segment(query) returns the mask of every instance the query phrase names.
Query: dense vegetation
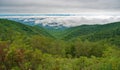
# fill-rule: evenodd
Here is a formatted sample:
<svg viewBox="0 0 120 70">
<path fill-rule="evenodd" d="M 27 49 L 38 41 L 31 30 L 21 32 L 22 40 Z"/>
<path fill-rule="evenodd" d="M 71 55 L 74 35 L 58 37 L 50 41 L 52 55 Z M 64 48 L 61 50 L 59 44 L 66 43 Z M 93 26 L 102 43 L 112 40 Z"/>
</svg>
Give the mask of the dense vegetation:
<svg viewBox="0 0 120 70">
<path fill-rule="evenodd" d="M 26 25 L 16 22 L 4 19 L 0 19 L 0 70 L 120 70 L 120 27 L 119 29 L 120 24 L 119 22 L 103 25 L 86 25 L 75 27 L 70 28 L 60 31 L 53 31 L 56 32 L 62 32 L 60 33 L 50 34 L 54 32 L 45 29 L 41 27 L 34 26 L 30 26 Z M 62 35 L 61 36 L 61 37 L 58 36 Z"/>
</svg>

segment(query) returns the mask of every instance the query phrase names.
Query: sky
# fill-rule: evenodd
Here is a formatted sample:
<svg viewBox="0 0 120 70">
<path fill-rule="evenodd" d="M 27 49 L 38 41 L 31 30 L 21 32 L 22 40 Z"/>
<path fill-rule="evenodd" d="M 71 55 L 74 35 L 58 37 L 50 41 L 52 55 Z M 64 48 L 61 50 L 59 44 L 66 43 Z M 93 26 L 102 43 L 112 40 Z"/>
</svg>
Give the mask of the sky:
<svg viewBox="0 0 120 70">
<path fill-rule="evenodd" d="M 50 18 L 45 18 L 47 19 L 42 22 L 59 22 L 63 23 L 64 22 L 68 24 L 66 25 L 70 25 L 74 26 L 84 24 L 102 24 L 112 22 L 120 21 L 120 0 L 0 0 L 0 18 L 14 18 L 18 17 L 23 18 L 23 17 L 27 18 L 32 17 L 36 18 L 42 16 L 49 16 Z M 61 16 L 65 16 L 61 18 L 52 18 L 50 17 L 52 16 L 58 17 Z M 70 17 L 71 16 L 76 16 L 74 17 Z M 68 17 L 64 17 L 66 16 L 68 16 Z M 36 19 L 35 21 L 37 21 Z"/>
<path fill-rule="evenodd" d="M 93 13 L 91 14 L 99 13 L 104 15 L 109 13 L 112 14 L 119 14 L 120 12 L 120 0 L 0 0 L 0 13 L 46 13 L 44 14 L 49 13 L 54 13 L 52 14 L 57 13 L 85 13 L 89 14 Z"/>
</svg>

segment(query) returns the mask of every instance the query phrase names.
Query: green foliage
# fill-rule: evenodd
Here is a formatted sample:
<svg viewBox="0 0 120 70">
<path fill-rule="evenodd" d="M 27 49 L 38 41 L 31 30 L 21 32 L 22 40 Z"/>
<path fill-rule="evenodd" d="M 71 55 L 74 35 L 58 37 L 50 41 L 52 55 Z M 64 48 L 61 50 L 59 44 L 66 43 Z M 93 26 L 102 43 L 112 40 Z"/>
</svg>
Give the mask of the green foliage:
<svg viewBox="0 0 120 70">
<path fill-rule="evenodd" d="M 55 33 L 55 38 L 54 36 L 53 38 L 54 34 L 52 35 L 42 28 L 38 28 L 37 26 L 29 26 L 25 25 L 12 21 L 4 19 L 0 19 L 0 66 L 0 70 L 120 70 L 120 52 L 119 43 L 120 45 L 119 38 L 119 27 L 118 29 L 119 23 L 102 25 L 95 25 L 91 26 L 85 25 L 68 29 L 65 29 L 65 33 L 64 31 L 61 33 Z M 58 38 L 60 39 L 54 39 L 59 37 L 56 37 L 61 35 L 64 35 Z M 58 32 L 53 30 L 53 34 L 55 32 Z M 62 40 L 62 38 L 64 38 L 67 40 Z M 75 38 L 73 39 L 68 39 L 70 38 Z M 61 32 L 62 31 L 58 31 L 59 32 Z M 65 35 L 62 34 L 66 33 L 65 34 Z M 100 31 L 103 30 L 105 31 Z"/>
<path fill-rule="evenodd" d="M 0 39 L 3 40 L 15 40 L 12 38 L 16 38 L 13 36 L 22 35 L 29 36 L 29 37 L 33 35 L 41 35 L 48 36 L 52 37 L 47 31 L 46 32 L 44 28 L 40 28 L 39 26 L 39 28 L 35 26 L 34 27 L 26 25 L 13 21 L 12 21 L 5 19 L 0 19 L 0 31 L 1 35 L 0 33 Z"/>
<path fill-rule="evenodd" d="M 120 38 L 119 40 L 120 36 L 120 22 L 113 22 L 115 23 L 111 23 L 102 25 L 80 25 L 82 26 L 73 27 L 66 29 L 63 35 L 63 38 L 61 39 L 65 40 L 69 40 L 79 38 L 82 40 L 86 40 L 87 38 L 87 40 L 95 42 L 96 41 L 102 41 L 103 40 L 107 42 L 107 43 L 111 43 L 116 45 L 119 46 L 120 46 Z"/>
</svg>

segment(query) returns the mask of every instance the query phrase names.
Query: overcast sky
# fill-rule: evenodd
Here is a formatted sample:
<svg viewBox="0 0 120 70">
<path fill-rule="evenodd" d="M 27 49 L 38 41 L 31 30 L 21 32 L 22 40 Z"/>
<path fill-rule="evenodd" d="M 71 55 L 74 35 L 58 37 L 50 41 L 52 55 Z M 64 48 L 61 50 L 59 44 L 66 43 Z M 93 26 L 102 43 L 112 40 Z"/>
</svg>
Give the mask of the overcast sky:
<svg viewBox="0 0 120 70">
<path fill-rule="evenodd" d="M 0 0 L 0 13 L 94 13 L 92 14 L 97 13 L 105 13 L 103 14 L 107 13 L 118 14 L 120 13 L 120 0 Z"/>
</svg>

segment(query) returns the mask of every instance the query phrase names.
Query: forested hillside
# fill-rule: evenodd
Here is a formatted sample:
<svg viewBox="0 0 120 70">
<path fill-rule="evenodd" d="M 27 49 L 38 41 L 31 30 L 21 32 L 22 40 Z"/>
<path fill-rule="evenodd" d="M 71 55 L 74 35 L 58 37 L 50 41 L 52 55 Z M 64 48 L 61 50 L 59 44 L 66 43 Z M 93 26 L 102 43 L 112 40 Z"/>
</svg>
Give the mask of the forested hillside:
<svg viewBox="0 0 120 70">
<path fill-rule="evenodd" d="M 0 19 L 0 70 L 120 70 L 120 23 L 118 22 L 102 25 L 85 25 L 64 29 L 65 30 L 53 31 L 53 32 L 42 27 L 25 25 L 14 21 L 12 21 L 5 19 Z"/>
<path fill-rule="evenodd" d="M 106 41 L 106 42 L 114 44 L 120 46 L 120 22 L 113 22 L 115 23 L 111 23 L 102 25 L 85 25 L 74 27 L 67 29 L 66 28 L 66 32 L 63 37 L 63 40 L 69 40 L 79 38 L 83 40 L 86 40 L 87 38 L 87 40 L 95 42 L 96 41 Z"/>
<path fill-rule="evenodd" d="M 72 28 L 67 29 L 68 32 L 66 36 L 65 35 L 66 39 L 68 39 L 66 38 L 70 39 L 77 36 L 81 36 L 86 35 L 97 33 L 109 31 L 110 33 L 112 30 L 119 29 L 120 25 L 120 22 L 114 22 L 116 23 L 112 23 L 101 25 L 83 25 L 75 27 L 70 27 Z M 72 37 L 72 36 L 73 36 L 74 37 Z"/>
</svg>

